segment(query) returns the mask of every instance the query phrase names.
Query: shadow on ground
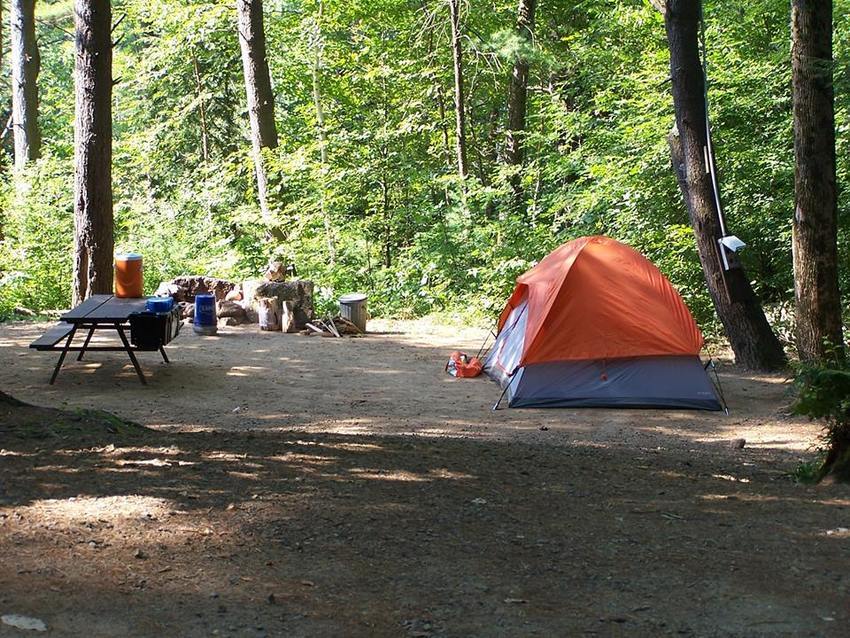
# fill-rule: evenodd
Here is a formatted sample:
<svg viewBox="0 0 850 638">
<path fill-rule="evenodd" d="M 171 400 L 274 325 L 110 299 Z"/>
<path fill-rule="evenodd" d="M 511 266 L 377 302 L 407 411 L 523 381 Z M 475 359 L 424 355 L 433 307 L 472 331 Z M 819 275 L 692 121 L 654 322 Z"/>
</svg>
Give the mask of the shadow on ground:
<svg viewBox="0 0 850 638">
<path fill-rule="evenodd" d="M 489 440 L 294 433 L 133 433 L 77 450 L 69 440 L 3 440 L 0 546 L 9 558 L 0 577 L 3 607 L 43 617 L 60 633 L 102 627 L 89 635 L 162 635 L 179 627 L 179 635 L 434 635 L 575 635 L 581 632 L 716 635 L 840 635 L 848 619 L 846 570 L 834 558 L 847 552 L 847 498 L 797 486 L 756 452 L 734 457 L 710 446 L 688 457 L 616 446 L 554 446 Z"/>
</svg>

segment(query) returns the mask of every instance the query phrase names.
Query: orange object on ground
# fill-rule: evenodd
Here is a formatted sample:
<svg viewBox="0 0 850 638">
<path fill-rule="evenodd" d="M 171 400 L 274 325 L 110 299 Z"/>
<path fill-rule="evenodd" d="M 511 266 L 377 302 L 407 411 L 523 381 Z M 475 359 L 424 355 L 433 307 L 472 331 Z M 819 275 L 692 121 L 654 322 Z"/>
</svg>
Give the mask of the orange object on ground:
<svg viewBox="0 0 850 638">
<path fill-rule="evenodd" d="M 114 288 L 116 297 L 127 298 L 139 298 L 143 296 L 143 264 L 142 255 L 135 253 L 129 253 L 125 254 L 120 254 L 115 256 L 115 284 Z"/>
<path fill-rule="evenodd" d="M 699 354 L 703 344 L 702 334 L 679 294 L 655 266 L 635 250 L 608 237 L 594 236 L 576 239 L 562 245 L 517 279 L 517 286 L 499 319 L 500 332 L 512 311 L 527 300 L 527 321 L 520 366 L 545 362 L 610 359 L 633 357 Z"/>
<path fill-rule="evenodd" d="M 476 357 L 468 357 L 466 354 L 459 351 L 451 352 L 450 358 L 446 366 L 446 371 L 453 376 L 461 378 L 470 378 L 475 377 L 481 374 L 483 367 L 482 362 Z"/>
</svg>

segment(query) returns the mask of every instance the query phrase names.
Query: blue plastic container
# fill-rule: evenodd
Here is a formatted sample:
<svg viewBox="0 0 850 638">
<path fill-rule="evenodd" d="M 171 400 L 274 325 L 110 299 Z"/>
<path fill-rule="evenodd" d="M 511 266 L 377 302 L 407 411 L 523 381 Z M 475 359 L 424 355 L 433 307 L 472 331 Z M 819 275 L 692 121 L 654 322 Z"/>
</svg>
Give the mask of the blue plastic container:
<svg viewBox="0 0 850 638">
<path fill-rule="evenodd" d="M 170 311 L 173 306 L 173 299 L 170 297 L 152 297 L 147 299 L 146 304 L 146 310 L 150 312 L 159 313 L 165 313 Z"/>
<path fill-rule="evenodd" d="M 207 335 L 216 334 L 217 330 L 216 303 L 215 295 L 209 294 L 200 294 L 195 296 L 195 308 L 193 328 L 196 333 Z"/>
</svg>

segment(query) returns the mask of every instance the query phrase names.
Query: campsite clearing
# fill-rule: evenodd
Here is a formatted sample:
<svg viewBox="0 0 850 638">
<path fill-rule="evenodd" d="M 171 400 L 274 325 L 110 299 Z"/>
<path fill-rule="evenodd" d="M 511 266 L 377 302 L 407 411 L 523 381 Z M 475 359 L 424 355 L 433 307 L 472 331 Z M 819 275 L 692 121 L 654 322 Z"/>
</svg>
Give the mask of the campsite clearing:
<svg viewBox="0 0 850 638">
<path fill-rule="evenodd" d="M 41 618 L 54 636 L 468 636 L 571 635 L 842 636 L 850 619 L 850 581 L 846 561 L 850 532 L 850 492 L 846 486 L 808 487 L 795 484 L 788 475 L 817 438 L 818 427 L 787 415 L 788 387 L 783 377 L 748 374 L 727 365 L 720 372 L 732 414 L 685 411 L 575 409 L 490 411 L 499 387 L 485 378 L 458 381 L 442 371 L 451 349 L 477 350 L 483 332 L 421 322 L 370 323 L 376 333 L 360 339 L 314 339 L 230 327 L 207 339 L 185 331 L 172 364 L 153 364 L 143 387 L 123 358 L 100 354 L 68 365 L 54 387 L 45 383 L 54 358 L 25 348 L 46 325 L 25 323 L 0 325 L 0 386 L 21 400 L 67 410 L 97 407 L 152 429 L 129 427 L 98 414 L 0 408 L 0 613 Z M 0 636 L 20 634 L 0 623 Z"/>
</svg>

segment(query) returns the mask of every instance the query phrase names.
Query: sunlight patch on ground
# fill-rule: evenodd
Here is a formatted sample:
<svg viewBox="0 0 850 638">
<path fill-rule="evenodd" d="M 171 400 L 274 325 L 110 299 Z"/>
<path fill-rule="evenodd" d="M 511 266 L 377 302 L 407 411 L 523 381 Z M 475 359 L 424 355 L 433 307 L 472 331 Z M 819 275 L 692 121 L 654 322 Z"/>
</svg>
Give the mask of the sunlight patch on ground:
<svg viewBox="0 0 850 638">
<path fill-rule="evenodd" d="M 115 461 L 115 464 L 120 467 L 161 467 L 184 466 L 195 465 L 195 462 L 156 458 L 144 459 L 120 459 Z"/>
<path fill-rule="evenodd" d="M 135 495 L 125 496 L 95 497 L 73 497 L 66 499 L 50 499 L 38 500 L 26 507 L 16 509 L 59 521 L 63 521 L 83 519 L 88 520 L 94 518 L 107 521 L 138 517 L 163 516 L 174 509 L 174 503 L 165 499 Z"/>
<path fill-rule="evenodd" d="M 79 468 L 73 467 L 69 467 L 65 465 L 40 465 L 31 469 L 36 472 L 63 473 L 66 474 L 77 474 L 83 471 Z"/>
<path fill-rule="evenodd" d="M 36 453 L 27 453 L 12 451 L 13 450 L 0 449 L 0 457 L 33 457 L 37 455 Z"/>
<path fill-rule="evenodd" d="M 309 454 L 287 453 L 288 454 L 266 457 L 270 460 L 290 464 L 296 463 L 306 465 L 324 466 L 339 461 L 338 457 L 330 456 L 325 456 Z"/>
<path fill-rule="evenodd" d="M 733 482 L 748 483 L 751 481 L 747 478 L 742 478 L 729 475 L 715 474 L 710 475 L 714 478 Z"/>
<path fill-rule="evenodd" d="M 232 366 L 226 374 L 228 376 L 247 377 L 251 377 L 268 370 L 266 367 L 252 366 Z"/>
<path fill-rule="evenodd" d="M 159 456 L 174 456 L 186 454 L 186 452 L 178 447 L 174 446 L 166 447 L 138 446 L 127 446 L 117 447 L 112 444 L 98 448 L 93 448 L 87 451 L 95 452 L 108 456 L 123 456 L 133 454 L 139 454 Z M 80 450 L 57 450 L 55 454 L 73 457 L 79 454 Z"/>
<path fill-rule="evenodd" d="M 347 443 L 342 442 L 338 443 L 320 443 L 320 446 L 332 449 L 355 452 L 364 452 L 379 451 L 384 450 L 382 446 L 376 444 L 358 443 Z"/>
<path fill-rule="evenodd" d="M 202 455 L 202 458 L 206 460 L 237 462 L 247 459 L 247 453 L 234 453 L 219 451 L 211 452 Z"/>
<path fill-rule="evenodd" d="M 838 527 L 836 528 L 830 529 L 823 532 L 822 535 L 832 538 L 841 539 L 850 539 L 850 528 L 846 527 Z"/>
<path fill-rule="evenodd" d="M 478 478 L 471 474 L 451 470 L 444 468 L 436 468 L 429 471 L 429 475 L 435 478 L 453 480 L 472 480 Z"/>
<path fill-rule="evenodd" d="M 430 482 L 432 478 L 423 476 L 415 473 L 402 470 L 391 471 L 387 470 L 372 468 L 351 468 L 347 471 L 358 478 L 364 479 L 405 482 Z"/>
<path fill-rule="evenodd" d="M 749 494 L 737 492 L 731 495 L 717 494 L 704 494 L 697 497 L 702 500 L 708 501 L 727 500 L 732 500 L 743 503 L 757 504 L 807 502 L 821 506 L 832 506 L 841 509 L 850 507 L 850 499 L 821 499 L 813 492 L 803 492 L 797 497 L 780 497 L 763 494 Z"/>
<path fill-rule="evenodd" d="M 270 414 L 254 415 L 254 419 L 255 418 L 266 421 L 276 420 L 280 420 L 284 421 L 293 417 L 293 413 L 274 413 Z"/>
<path fill-rule="evenodd" d="M 226 473 L 232 477 L 244 479 L 249 480 L 260 480 L 259 474 L 255 473 L 236 471 L 230 471 Z"/>
</svg>

